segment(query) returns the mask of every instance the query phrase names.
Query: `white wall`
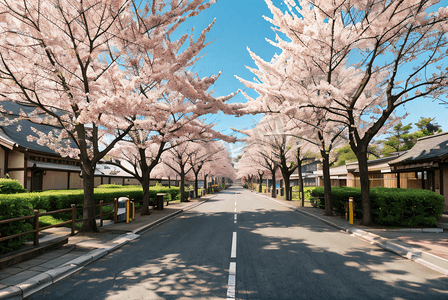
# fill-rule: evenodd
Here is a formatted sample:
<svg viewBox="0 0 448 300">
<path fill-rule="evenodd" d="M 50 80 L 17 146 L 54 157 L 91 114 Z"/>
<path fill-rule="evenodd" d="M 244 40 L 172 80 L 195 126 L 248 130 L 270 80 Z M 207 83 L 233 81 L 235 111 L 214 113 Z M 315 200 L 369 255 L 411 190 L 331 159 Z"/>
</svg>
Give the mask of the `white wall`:
<svg viewBox="0 0 448 300">
<path fill-rule="evenodd" d="M 8 168 L 23 168 L 24 166 L 24 161 L 25 157 L 24 153 L 23 153 L 16 151 L 10 151 L 8 155 Z"/>
</svg>

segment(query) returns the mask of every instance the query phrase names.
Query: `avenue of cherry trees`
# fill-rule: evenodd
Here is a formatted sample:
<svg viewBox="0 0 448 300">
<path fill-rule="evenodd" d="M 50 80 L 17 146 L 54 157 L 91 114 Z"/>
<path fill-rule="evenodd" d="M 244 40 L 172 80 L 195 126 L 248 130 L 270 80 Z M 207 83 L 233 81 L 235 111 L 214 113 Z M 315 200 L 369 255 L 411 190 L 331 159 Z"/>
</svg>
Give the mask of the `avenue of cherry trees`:
<svg viewBox="0 0 448 300">
<path fill-rule="evenodd" d="M 55 127 L 47 132 L 37 131 L 29 139 L 53 149 L 61 155 L 80 158 L 84 193 L 84 203 L 82 231 L 97 231 L 94 217 L 94 174 L 96 166 L 106 155 L 127 160 L 135 167 L 128 171 L 140 181 L 145 189 L 149 186 L 149 174 L 161 158 L 162 153 L 188 141 L 211 141 L 218 138 L 231 142 L 235 139 L 213 131 L 212 126 L 198 120 L 199 116 L 220 111 L 229 112 L 226 101 L 235 95 L 214 97 L 209 90 L 220 74 L 202 78 L 190 71 L 205 45 L 205 36 L 212 24 L 196 35 L 186 33 L 175 39 L 171 36 L 189 16 L 194 16 L 210 6 L 215 1 L 193 0 L 189 1 L 79 0 L 1 0 L 0 7 L 1 48 L 0 53 L 0 79 L 1 101 L 11 101 L 36 108 L 27 113 L 23 111 L 13 120 L 4 109 L 5 123 L 26 120 Z M 149 201 L 147 193 L 144 200 Z M 73 142 L 67 143 L 68 138 Z"/>
<path fill-rule="evenodd" d="M 81 163 L 84 192 L 83 231 L 97 231 L 94 215 L 94 174 L 96 165 L 107 157 L 126 162 L 120 166 L 138 180 L 146 192 L 150 176 L 177 176 L 194 180 L 197 193 L 197 179 L 219 174 L 231 178 L 235 176 L 227 153 L 218 139 L 235 143 L 235 138 L 216 131 L 199 117 L 220 112 L 237 115 L 262 113 L 266 116 L 253 130 L 239 131 L 246 136 L 247 145 L 238 164 L 239 176 L 283 178 L 285 185 L 289 185 L 289 177 L 307 157 L 318 154 L 323 163 L 326 214 L 332 214 L 329 170 L 332 151 L 348 142 L 357 157 L 359 164 L 364 224 L 371 224 L 367 162 L 367 149 L 372 139 L 394 125 L 401 118 L 394 116 L 396 108 L 412 100 L 423 98 L 433 101 L 447 94 L 448 9 L 440 6 L 437 0 L 370 1 L 366 0 L 285 0 L 281 9 L 270 0 L 265 1 L 273 16 L 265 17 L 276 33 L 275 41 L 267 41 L 280 50 L 267 62 L 248 50 L 257 68 L 249 68 L 256 77 L 255 81 L 238 78 L 246 87 L 254 90 L 259 96 L 253 98 L 244 93 L 248 103 L 227 103 L 236 94 L 214 97 L 211 88 L 219 78 L 219 73 L 201 78 L 192 71 L 201 51 L 207 46 L 205 39 L 213 23 L 200 32 L 179 34 L 180 25 L 209 7 L 216 0 L 0 0 L 0 101 L 11 101 L 34 108 L 13 116 L 1 107 L 5 125 L 24 120 L 47 126 L 52 130 L 35 132 L 29 139 L 53 149 L 61 155 L 78 158 Z M 143 193 L 144 209 L 149 201 L 149 193 Z"/>
<path fill-rule="evenodd" d="M 255 98 L 247 96 L 248 104 L 240 113 L 265 113 L 269 115 L 280 115 L 287 120 L 283 134 L 295 137 L 318 148 L 323 160 L 326 214 L 331 214 L 331 206 L 328 158 L 332 150 L 340 144 L 339 139 L 346 139 L 357 157 L 359 165 L 363 211 L 362 225 L 372 224 L 369 196 L 369 181 L 367 169 L 367 149 L 373 138 L 395 124 L 400 119 L 393 115 L 396 108 L 416 99 L 425 97 L 428 101 L 443 100 L 447 93 L 448 84 L 448 9 L 436 0 L 371 1 L 351 0 L 328 1 L 324 0 L 285 0 L 283 8 L 277 7 L 269 0 L 265 0 L 273 17 L 265 17 L 276 33 L 276 39 L 267 41 L 279 49 L 279 53 L 267 62 L 249 50 L 257 68 L 249 68 L 257 78 L 254 82 L 239 78 L 247 87 L 256 91 L 259 96 Z"/>
</svg>

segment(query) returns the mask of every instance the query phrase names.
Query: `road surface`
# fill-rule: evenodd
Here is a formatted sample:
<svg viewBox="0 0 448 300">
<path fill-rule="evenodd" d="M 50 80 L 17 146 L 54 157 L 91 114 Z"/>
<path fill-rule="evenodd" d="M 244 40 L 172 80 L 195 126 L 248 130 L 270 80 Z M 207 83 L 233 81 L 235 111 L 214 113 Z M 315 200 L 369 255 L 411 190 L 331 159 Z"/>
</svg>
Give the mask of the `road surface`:
<svg viewBox="0 0 448 300">
<path fill-rule="evenodd" d="M 448 299 L 448 279 L 440 274 L 413 262 L 402 258 L 310 218 L 297 213 L 267 198 L 238 187 L 231 187 L 203 204 L 142 234 L 140 238 L 122 247 L 116 251 L 87 266 L 82 270 L 32 295 L 28 299 L 109 299 L 322 299 Z"/>
</svg>

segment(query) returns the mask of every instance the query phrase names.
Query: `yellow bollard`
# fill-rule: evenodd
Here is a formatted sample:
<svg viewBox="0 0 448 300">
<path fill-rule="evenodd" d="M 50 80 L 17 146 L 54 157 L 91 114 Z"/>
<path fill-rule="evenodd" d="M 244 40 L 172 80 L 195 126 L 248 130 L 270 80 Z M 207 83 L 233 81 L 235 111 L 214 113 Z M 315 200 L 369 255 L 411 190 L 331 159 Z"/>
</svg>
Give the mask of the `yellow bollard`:
<svg viewBox="0 0 448 300">
<path fill-rule="evenodd" d="M 353 224 L 353 197 L 349 197 L 349 224 Z"/>
<path fill-rule="evenodd" d="M 126 203 L 126 223 L 129 223 L 129 217 L 130 213 L 129 200 L 127 200 Z"/>
<path fill-rule="evenodd" d="M 136 220 L 135 219 L 135 204 L 133 200 L 132 202 L 132 221 Z"/>
</svg>

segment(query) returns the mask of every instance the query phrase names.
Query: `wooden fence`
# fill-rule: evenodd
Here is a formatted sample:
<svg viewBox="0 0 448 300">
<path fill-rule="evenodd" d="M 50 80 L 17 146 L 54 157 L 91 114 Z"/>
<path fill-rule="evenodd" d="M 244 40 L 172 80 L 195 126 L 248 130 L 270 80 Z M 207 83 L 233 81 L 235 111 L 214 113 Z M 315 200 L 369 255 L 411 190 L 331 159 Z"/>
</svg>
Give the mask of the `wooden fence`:
<svg viewBox="0 0 448 300">
<path fill-rule="evenodd" d="M 75 224 L 83 221 L 88 219 L 76 219 L 76 212 L 78 209 L 82 209 L 82 207 L 77 208 L 75 204 L 71 204 L 71 208 L 64 209 L 41 213 L 36 208 L 34 211 L 34 215 L 15 218 L 12 219 L 0 220 L 0 226 L 3 224 L 7 224 L 12 222 L 33 219 L 33 230 L 28 231 L 9 236 L 4 237 L 0 238 L 0 242 L 1 242 L 18 237 L 29 234 L 33 234 L 33 246 L 39 246 L 39 241 L 38 236 L 40 231 L 51 228 L 65 226 L 63 225 L 71 224 L 71 235 L 75 235 Z M 39 217 L 50 215 L 58 213 L 69 213 L 70 211 L 72 214 L 72 219 L 67 221 L 52 225 L 47 226 L 40 228 L 39 225 Z M 95 219 L 100 218 L 100 227 L 104 226 L 103 225 L 103 218 L 108 215 L 114 213 L 114 220 L 116 220 L 117 209 L 117 200 L 115 197 L 114 202 L 107 203 L 103 203 L 103 200 L 100 200 L 100 203 L 95 205 L 95 207 L 100 207 L 100 215 L 93 217 Z M 104 214 L 103 211 L 103 205 L 114 205 L 114 210 L 108 213 Z"/>
</svg>

